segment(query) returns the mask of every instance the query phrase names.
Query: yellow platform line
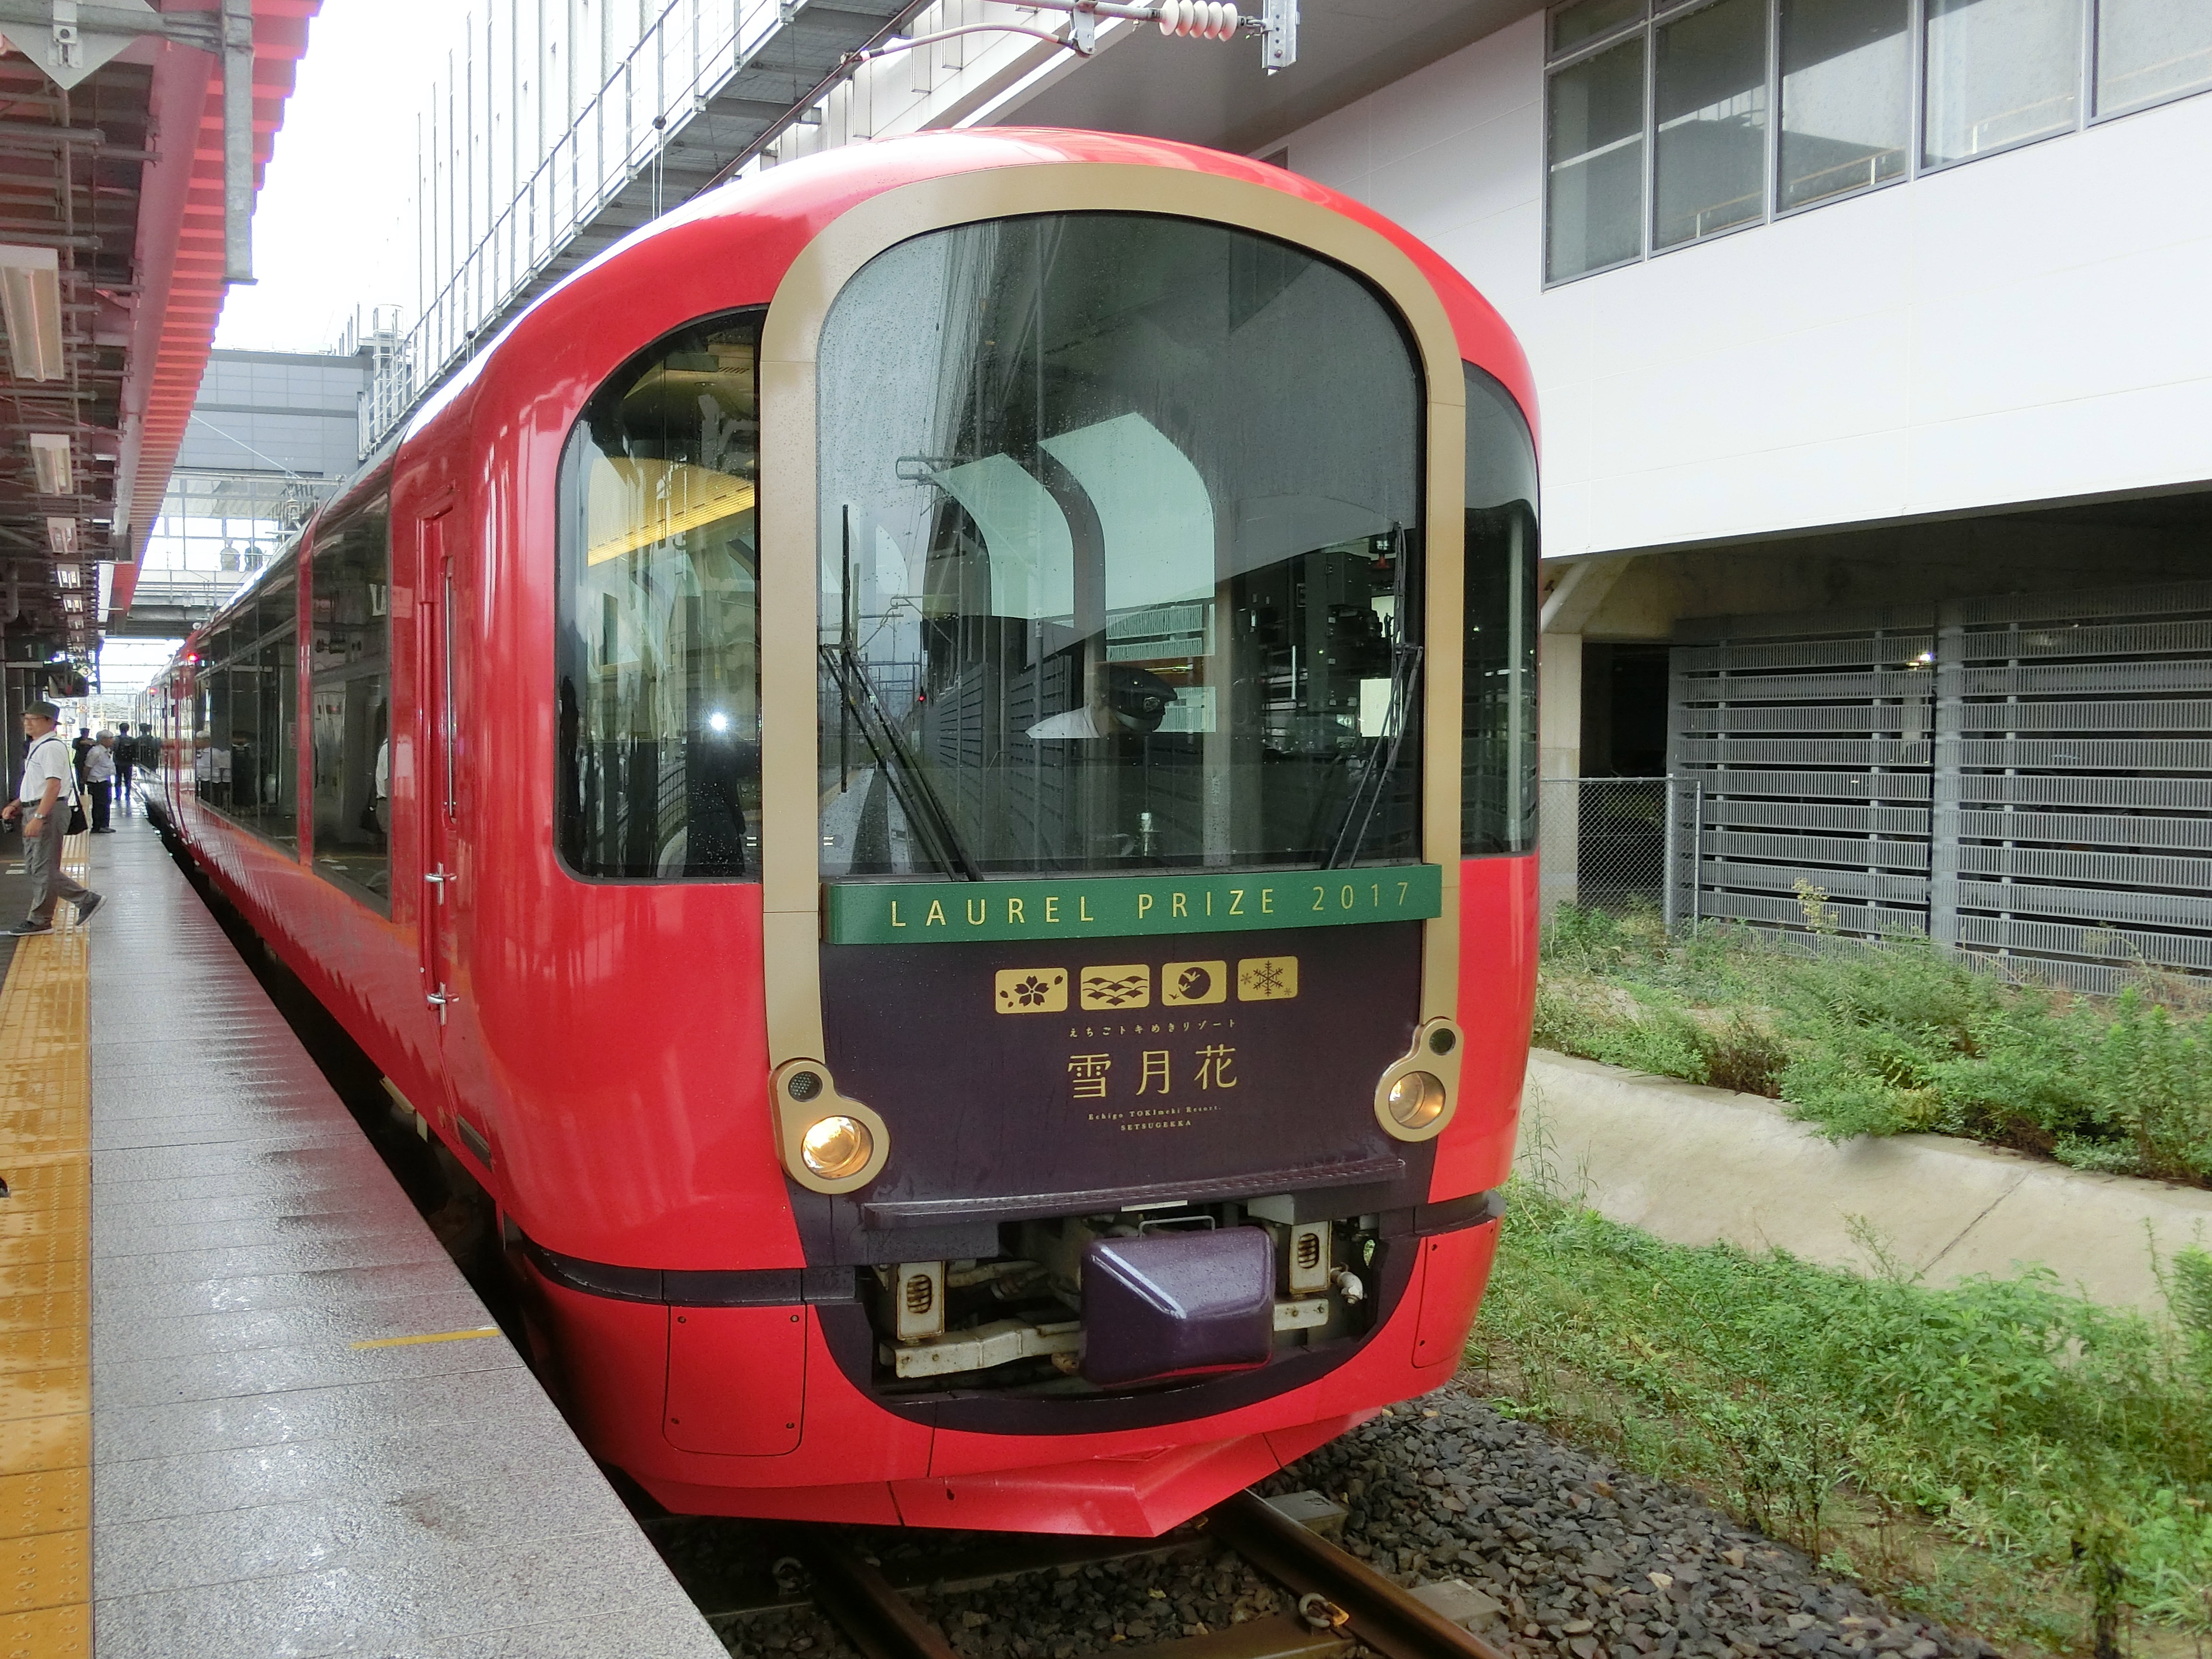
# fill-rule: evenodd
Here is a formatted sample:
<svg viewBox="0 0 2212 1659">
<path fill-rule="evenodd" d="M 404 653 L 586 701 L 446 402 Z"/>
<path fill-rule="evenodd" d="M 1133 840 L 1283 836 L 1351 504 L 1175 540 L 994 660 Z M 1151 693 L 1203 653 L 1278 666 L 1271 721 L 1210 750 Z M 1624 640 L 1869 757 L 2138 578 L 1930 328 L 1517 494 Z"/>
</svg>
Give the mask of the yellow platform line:
<svg viewBox="0 0 2212 1659">
<path fill-rule="evenodd" d="M 90 1126 L 88 937 L 65 903 L 58 907 L 54 933 L 20 939 L 0 991 L 0 1170 L 11 1194 L 0 1201 L 0 1659 L 88 1659 L 91 1650 L 90 1580 L 91 1443 L 88 1269 Z M 82 836 L 64 844 L 64 866 L 82 869 L 86 852 Z"/>
<path fill-rule="evenodd" d="M 454 1341 L 497 1336 L 501 1334 L 499 1326 L 491 1326 L 441 1333 L 357 1340 L 349 1344 L 353 1350 L 362 1350 Z"/>
</svg>

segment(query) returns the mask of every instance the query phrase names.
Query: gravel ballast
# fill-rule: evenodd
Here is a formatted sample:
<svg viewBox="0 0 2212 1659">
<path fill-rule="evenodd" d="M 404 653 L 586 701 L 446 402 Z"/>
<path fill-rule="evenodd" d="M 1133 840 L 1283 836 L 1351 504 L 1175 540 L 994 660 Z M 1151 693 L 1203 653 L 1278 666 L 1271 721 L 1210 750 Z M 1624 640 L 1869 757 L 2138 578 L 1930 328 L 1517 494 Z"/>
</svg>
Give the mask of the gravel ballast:
<svg viewBox="0 0 2212 1659">
<path fill-rule="evenodd" d="M 1986 1645 L 1889 1609 L 1863 1590 L 1681 1492 L 1622 1472 L 1498 1411 L 1456 1384 L 1392 1410 L 1261 1485 L 1267 1496 L 1312 1489 L 1346 1505 L 1343 1544 L 1395 1581 L 1413 1589 L 1459 1579 L 1474 1592 L 1438 1591 L 1440 1610 L 1468 1615 L 1469 1626 L 1498 1648 L 1539 1659 L 1600 1659 L 1600 1656 L 1899 1656 L 1901 1659 L 1984 1659 Z M 1234 1557 L 1200 1548 L 1043 1571 L 977 1589 L 917 1595 L 917 1606 L 969 1659 L 1062 1659 L 1146 1645 L 1271 1613 L 1289 1613 L 1292 1600 Z M 745 1659 L 842 1659 L 851 1650 L 819 1614 L 807 1609 L 740 1617 L 721 1631 L 731 1652 Z M 855 1540 L 863 1552 L 887 1555 L 930 1547 L 945 1534 L 862 1533 Z"/>
<path fill-rule="evenodd" d="M 1499 1620 L 1474 1626 L 1494 1644 L 1530 1656 L 1625 1654 L 1674 1656 L 1900 1654 L 1906 1659 L 1982 1659 L 1987 1645 L 1890 1609 L 1866 1592 L 1683 1492 L 1621 1471 L 1500 1413 L 1456 1384 L 1392 1411 L 1312 1454 L 1260 1488 L 1267 1495 L 1310 1487 L 1347 1504 L 1344 1544 L 1403 1585 L 1458 1577 L 1502 1606 Z"/>
</svg>

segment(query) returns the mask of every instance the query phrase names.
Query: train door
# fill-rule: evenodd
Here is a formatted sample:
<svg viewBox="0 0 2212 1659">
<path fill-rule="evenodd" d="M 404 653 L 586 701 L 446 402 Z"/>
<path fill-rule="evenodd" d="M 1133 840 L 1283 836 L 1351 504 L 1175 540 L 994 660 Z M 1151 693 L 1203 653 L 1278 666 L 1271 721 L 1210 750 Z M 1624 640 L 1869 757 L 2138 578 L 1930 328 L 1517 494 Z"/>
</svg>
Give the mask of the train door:
<svg viewBox="0 0 2212 1659">
<path fill-rule="evenodd" d="M 463 1004 L 466 990 L 455 944 L 472 896 L 463 887 L 469 870 L 459 828 L 461 792 L 459 715 L 456 695 L 457 647 L 463 623 L 448 509 L 420 520 L 416 641 L 418 775 L 416 788 L 419 867 L 422 884 L 418 933 L 423 996 L 435 1017 L 435 1065 L 440 1079 L 439 1113 L 459 1144 L 481 1166 L 480 1180 L 491 1171 L 493 1149 L 480 1115 L 467 1107 L 469 1051 L 474 1011 Z"/>
<path fill-rule="evenodd" d="M 416 753 L 422 757 L 416 782 L 416 817 L 420 836 L 419 862 L 423 887 L 420 900 L 418 936 L 423 992 L 427 1004 L 436 1015 L 441 1050 L 457 998 L 452 969 L 453 917 L 457 877 L 453 836 L 458 793 L 453 703 L 453 574 L 446 536 L 447 515 L 441 514 L 420 523 L 420 562 L 416 605 Z"/>
</svg>

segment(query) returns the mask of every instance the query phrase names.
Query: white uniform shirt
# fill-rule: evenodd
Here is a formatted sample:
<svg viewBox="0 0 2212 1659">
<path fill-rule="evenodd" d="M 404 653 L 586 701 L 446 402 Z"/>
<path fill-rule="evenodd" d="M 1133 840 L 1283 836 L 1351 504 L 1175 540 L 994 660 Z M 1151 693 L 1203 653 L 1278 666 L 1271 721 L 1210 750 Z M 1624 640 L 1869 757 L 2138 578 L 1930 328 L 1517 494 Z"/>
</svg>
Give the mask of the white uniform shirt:
<svg viewBox="0 0 2212 1659">
<path fill-rule="evenodd" d="M 70 748 L 58 736 L 51 735 L 35 740 L 26 757 L 18 799 L 29 806 L 35 806 L 43 795 L 47 780 L 58 779 L 63 786 L 57 797 L 57 808 L 64 807 L 74 799 L 76 793 Z"/>
<path fill-rule="evenodd" d="M 112 751 L 105 744 L 96 742 L 86 753 L 86 779 L 87 782 L 112 781 L 117 773 Z"/>
</svg>

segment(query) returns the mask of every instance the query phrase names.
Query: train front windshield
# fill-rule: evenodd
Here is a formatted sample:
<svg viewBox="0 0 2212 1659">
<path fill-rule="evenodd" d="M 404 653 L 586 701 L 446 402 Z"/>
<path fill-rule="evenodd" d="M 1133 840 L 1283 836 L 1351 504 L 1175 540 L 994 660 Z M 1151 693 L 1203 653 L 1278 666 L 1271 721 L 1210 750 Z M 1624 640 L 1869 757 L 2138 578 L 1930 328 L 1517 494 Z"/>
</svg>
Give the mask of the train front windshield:
<svg viewBox="0 0 2212 1659">
<path fill-rule="evenodd" d="M 1393 311 L 1358 277 L 1303 251 L 1223 224 L 1101 213 L 1000 220 L 919 236 L 876 258 L 840 294 L 820 343 L 820 756 L 824 876 L 1107 873 L 1155 867 L 1297 867 L 1406 860 L 1419 855 L 1423 386 L 1412 346 Z"/>
</svg>

